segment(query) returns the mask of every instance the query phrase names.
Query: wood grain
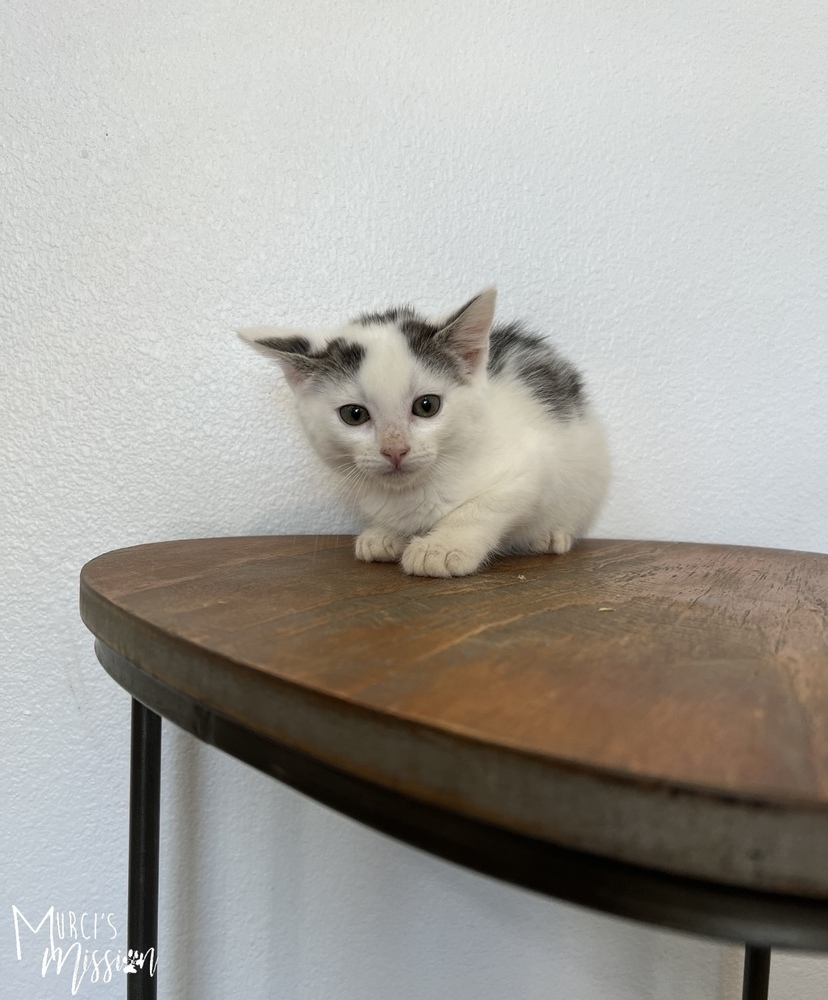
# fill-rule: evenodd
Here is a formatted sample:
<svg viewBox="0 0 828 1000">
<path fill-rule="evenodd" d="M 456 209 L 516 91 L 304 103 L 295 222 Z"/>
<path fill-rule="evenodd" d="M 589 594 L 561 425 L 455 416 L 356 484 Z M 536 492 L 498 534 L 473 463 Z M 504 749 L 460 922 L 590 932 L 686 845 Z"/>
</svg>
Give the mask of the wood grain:
<svg viewBox="0 0 828 1000">
<path fill-rule="evenodd" d="M 565 846 L 673 873 L 759 889 L 828 897 L 828 559 L 827 555 L 690 544 L 620 541 L 587 541 L 566 556 L 506 558 L 478 576 L 448 581 L 405 577 L 394 565 L 356 563 L 349 538 L 298 536 L 165 542 L 111 553 L 88 563 L 82 572 L 81 609 L 86 624 L 107 647 L 194 702 L 356 776 L 454 811 Z"/>
</svg>

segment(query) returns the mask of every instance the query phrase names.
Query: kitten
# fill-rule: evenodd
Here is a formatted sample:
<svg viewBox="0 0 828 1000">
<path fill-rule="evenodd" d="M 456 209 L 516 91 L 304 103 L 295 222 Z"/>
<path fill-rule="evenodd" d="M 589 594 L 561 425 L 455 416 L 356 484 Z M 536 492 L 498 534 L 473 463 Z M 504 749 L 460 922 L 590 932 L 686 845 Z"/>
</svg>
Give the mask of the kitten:
<svg viewBox="0 0 828 1000">
<path fill-rule="evenodd" d="M 356 558 L 366 561 L 400 561 L 405 573 L 448 578 L 475 573 L 497 552 L 566 552 L 595 518 L 608 486 L 609 464 L 603 431 L 589 404 L 578 372 L 543 339 L 528 333 L 517 324 L 492 326 L 496 292 L 487 288 L 443 322 L 431 322 L 407 307 L 363 315 L 335 331 L 314 333 L 262 327 L 239 331 L 242 338 L 279 363 L 297 400 L 300 418 L 312 447 L 340 479 L 344 492 L 352 497 L 369 525 L 355 540 Z"/>
</svg>

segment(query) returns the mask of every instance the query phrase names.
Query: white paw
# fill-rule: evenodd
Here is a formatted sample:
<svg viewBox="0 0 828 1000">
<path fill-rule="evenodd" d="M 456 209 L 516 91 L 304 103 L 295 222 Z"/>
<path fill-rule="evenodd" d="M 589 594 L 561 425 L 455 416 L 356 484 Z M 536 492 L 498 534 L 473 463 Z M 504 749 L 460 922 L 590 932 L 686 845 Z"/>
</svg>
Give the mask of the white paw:
<svg viewBox="0 0 828 1000">
<path fill-rule="evenodd" d="M 361 533 L 355 540 L 355 554 L 357 559 L 367 562 L 394 562 L 399 559 L 405 548 L 405 541 L 398 536 L 387 533 L 381 529 L 369 528 Z"/>
<path fill-rule="evenodd" d="M 571 549 L 574 540 L 571 534 L 560 531 L 553 531 L 550 539 L 548 551 L 558 554 L 565 554 Z"/>
<path fill-rule="evenodd" d="M 419 537 L 411 540 L 402 555 L 401 564 L 403 571 L 411 575 L 434 577 L 452 577 L 472 574 L 479 568 L 483 560 L 477 551 L 473 553 L 456 546 L 448 546 L 432 540 L 427 537 Z"/>
</svg>

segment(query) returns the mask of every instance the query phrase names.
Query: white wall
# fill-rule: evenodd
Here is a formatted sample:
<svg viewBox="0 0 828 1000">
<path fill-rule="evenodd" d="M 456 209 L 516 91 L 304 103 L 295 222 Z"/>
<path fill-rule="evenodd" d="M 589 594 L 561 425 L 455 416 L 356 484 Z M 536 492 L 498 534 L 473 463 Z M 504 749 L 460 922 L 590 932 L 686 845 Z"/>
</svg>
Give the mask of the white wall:
<svg viewBox="0 0 828 1000">
<path fill-rule="evenodd" d="M 442 310 L 494 280 L 501 290 L 501 317 L 524 316 L 548 331 L 587 371 L 610 427 L 618 474 L 599 534 L 720 541 L 828 551 L 828 210 L 828 10 L 818 1 L 647 4 L 644 0 L 346 3 L 293 0 L 34 3 L 10 0 L 0 14 L 3 115 L 0 139 L 0 564 L 3 584 L 0 815 L 0 977 L 5 995 L 48 1000 L 70 996 L 69 976 L 41 978 L 35 938 L 16 961 L 12 905 L 34 920 L 48 909 L 111 912 L 124 945 L 128 697 L 101 671 L 76 611 L 77 574 L 84 560 L 110 548 L 155 539 L 216 534 L 347 530 L 352 527 L 302 448 L 274 375 L 228 333 L 234 326 L 265 321 L 320 322 L 402 299 Z M 489 882 L 374 835 L 165 727 L 162 996 L 184 1000 L 269 996 L 294 1000 L 541 1000 L 730 1000 L 739 996 L 739 950 L 610 920 Z M 828 960 L 779 956 L 773 964 L 772 995 L 814 1000 L 828 994 Z M 86 977 L 78 997 L 122 997 L 123 982 L 91 984 Z"/>
</svg>

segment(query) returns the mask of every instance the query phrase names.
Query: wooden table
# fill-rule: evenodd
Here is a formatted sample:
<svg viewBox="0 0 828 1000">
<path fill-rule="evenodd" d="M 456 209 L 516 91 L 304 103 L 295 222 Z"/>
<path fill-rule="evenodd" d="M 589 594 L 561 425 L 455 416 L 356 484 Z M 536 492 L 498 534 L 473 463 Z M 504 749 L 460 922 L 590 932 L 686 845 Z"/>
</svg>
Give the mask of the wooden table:
<svg viewBox="0 0 828 1000">
<path fill-rule="evenodd" d="M 568 555 L 505 558 L 475 577 L 445 580 L 406 577 L 395 565 L 357 563 L 348 537 L 229 538 L 153 544 L 109 553 L 86 564 L 81 577 L 81 610 L 104 668 L 133 696 L 129 946 L 144 951 L 156 945 L 160 715 L 234 756 L 380 831 L 470 868 L 562 899 L 653 924 L 746 943 L 744 998 L 766 997 L 770 948 L 828 949 L 828 556 L 761 549 L 627 541 L 587 541 Z M 131 997 L 154 997 L 155 978 L 141 973 L 126 977 Z"/>
</svg>

